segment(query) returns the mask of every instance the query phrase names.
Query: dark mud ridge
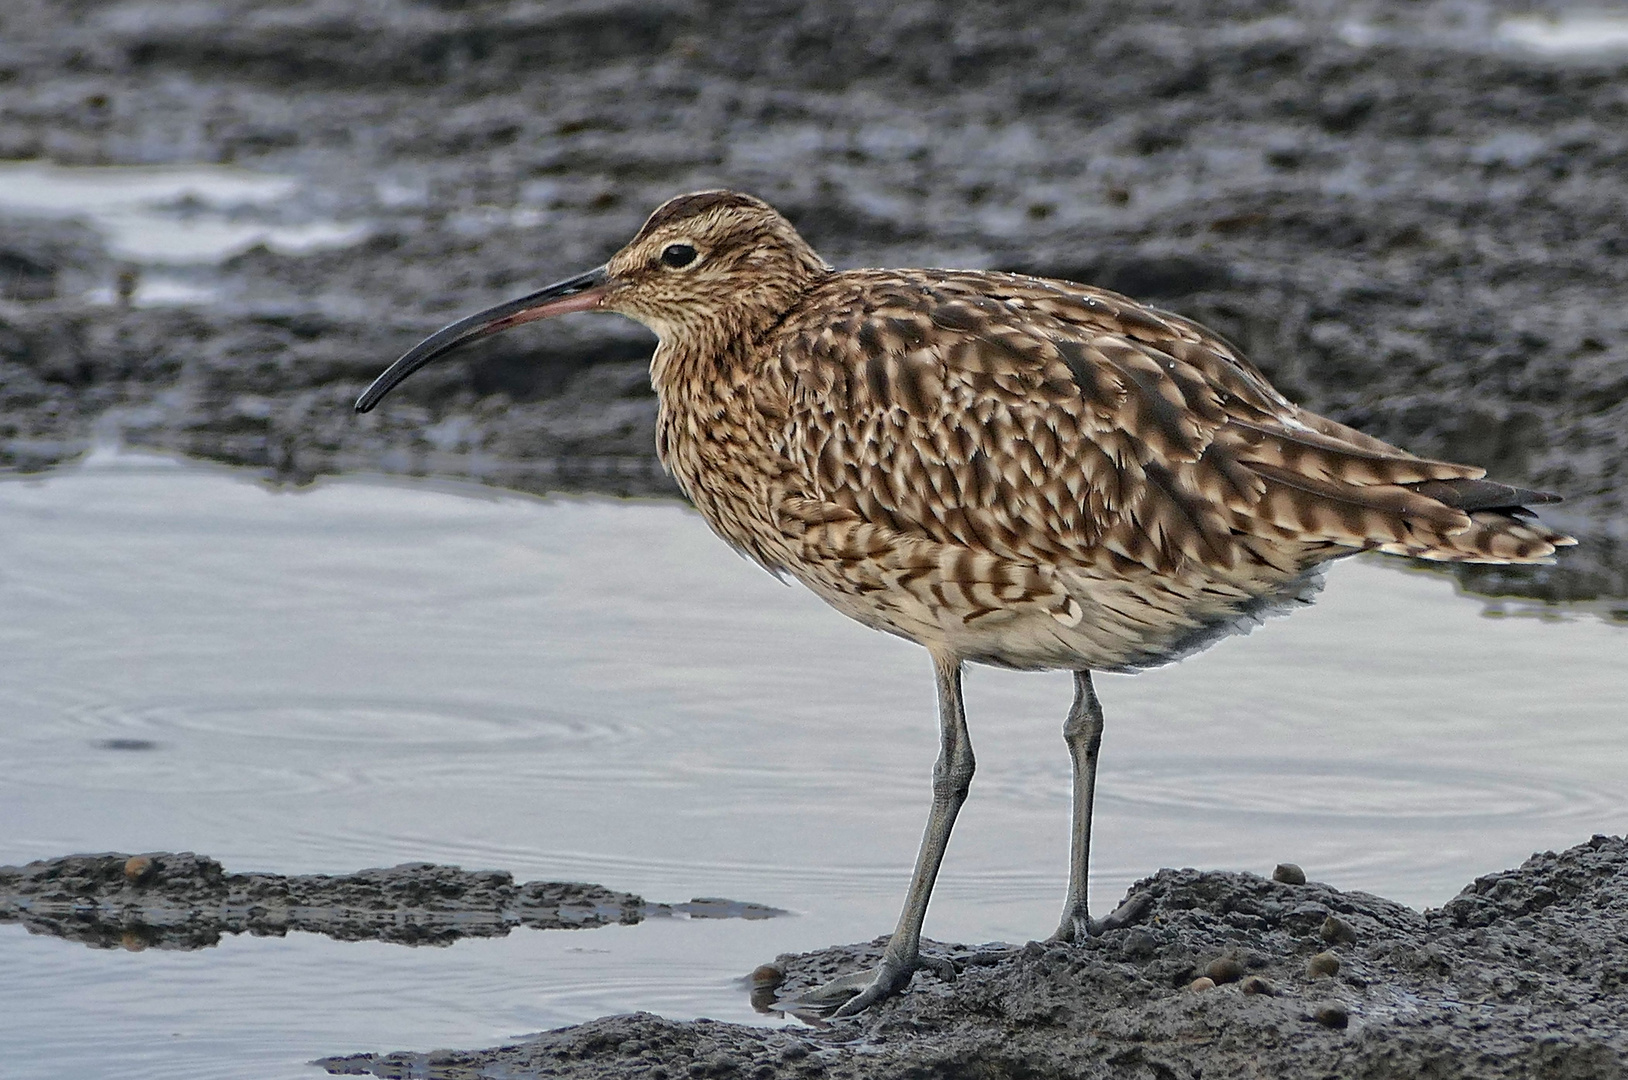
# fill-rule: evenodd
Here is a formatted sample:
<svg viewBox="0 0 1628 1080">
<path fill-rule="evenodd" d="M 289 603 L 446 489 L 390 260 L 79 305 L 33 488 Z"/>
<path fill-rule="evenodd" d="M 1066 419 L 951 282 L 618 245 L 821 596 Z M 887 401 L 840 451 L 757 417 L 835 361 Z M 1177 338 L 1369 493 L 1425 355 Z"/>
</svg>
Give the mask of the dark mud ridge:
<svg viewBox="0 0 1628 1080">
<path fill-rule="evenodd" d="M 365 419 L 347 408 L 368 380 L 411 343 L 449 320 L 601 262 L 669 195 L 727 184 L 775 202 L 836 265 L 929 265 L 1018 269 L 1105 285 L 1196 317 L 1238 341 L 1294 400 L 1417 452 L 1481 463 L 1502 479 L 1561 492 L 1569 501 L 1546 516 L 1585 538 L 1554 570 L 1462 570 L 1478 590 L 1551 598 L 1628 597 L 1628 50 L 1543 52 L 1500 32 L 1506 16 L 1569 6 L 1532 0 L 1333 4 L 1310 0 L 1026 5 L 940 0 L 889 6 L 850 0 L 580 0 L 421 0 L 165 3 L 154 0 L 15 0 L 0 10 L 0 158 L 80 165 L 224 162 L 300 181 L 276 220 L 363 225 L 350 245 L 297 251 L 261 246 L 186 272 L 204 300 L 145 299 L 141 283 L 176 269 L 109 251 L 107 238 L 82 223 L 9 215 L 0 189 L 0 467 L 43 469 L 106 439 L 258 466 L 291 483 L 342 468 L 455 475 L 530 490 L 673 493 L 654 461 L 647 333 L 617 318 L 581 316 L 496 337 L 416 377 Z M 201 210 L 183 198 L 171 209 L 178 222 Z"/>
<path fill-rule="evenodd" d="M 401 1077 L 757 1078 L 965 1077 L 1184 1080 L 1243 1077 L 1345 1080 L 1615 1080 L 1628 1072 L 1628 841 L 1600 836 L 1562 853 L 1537 854 L 1516 870 L 1481 877 L 1440 909 L 1423 913 L 1368 894 L 1235 873 L 1167 869 L 1133 886 L 1154 901 L 1139 923 L 1078 946 L 1029 945 L 1004 951 L 930 944 L 962 970 L 952 985 L 921 973 L 906 993 L 862 1016 L 824 1026 L 766 1029 L 709 1021 L 677 1022 L 646 1014 L 609 1017 L 490 1050 L 342 1056 L 318 1062 L 332 1073 Z M 874 960 L 879 942 L 779 958 L 783 995 Z"/>
<path fill-rule="evenodd" d="M 409 945 L 447 945 L 462 938 L 503 936 L 516 927 L 543 929 L 588 928 L 612 924 L 635 924 L 652 917 L 765 918 L 785 913 L 767 906 L 706 897 L 683 904 L 661 904 L 592 884 L 545 882 L 518 883 L 505 871 L 468 872 L 457 867 L 416 863 L 343 875 L 286 876 L 266 873 L 226 873 L 217 861 L 191 853 L 107 854 L 70 856 L 0 869 L 0 922 L 20 922 L 30 931 L 102 947 L 195 949 L 217 945 L 222 934 L 281 936 L 293 931 L 319 933 L 344 941 L 377 940 Z"/>
</svg>

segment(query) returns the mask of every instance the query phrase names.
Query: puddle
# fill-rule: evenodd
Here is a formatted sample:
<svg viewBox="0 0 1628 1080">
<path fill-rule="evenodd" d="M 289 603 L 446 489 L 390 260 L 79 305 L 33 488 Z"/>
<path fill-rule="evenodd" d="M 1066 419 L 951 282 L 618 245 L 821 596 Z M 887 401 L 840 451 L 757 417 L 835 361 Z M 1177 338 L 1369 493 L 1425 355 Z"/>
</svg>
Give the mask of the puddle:
<svg viewBox="0 0 1628 1080">
<path fill-rule="evenodd" d="M 1580 10 L 1554 14 L 1516 15 L 1495 20 L 1486 13 L 1446 7 L 1431 14 L 1428 9 L 1416 20 L 1366 21 L 1360 18 L 1343 20 L 1334 26 L 1335 35 L 1347 45 L 1363 49 L 1381 46 L 1407 48 L 1422 46 L 1476 52 L 1511 48 L 1547 57 L 1608 58 L 1611 54 L 1628 52 L 1628 14 L 1620 10 Z"/>
<path fill-rule="evenodd" d="M 72 167 L 38 162 L 0 162 L 0 212 L 75 218 L 87 222 L 105 237 L 111 255 L 130 262 L 165 265 L 216 264 L 260 244 L 280 253 L 297 254 L 323 248 L 344 247 L 364 239 L 369 229 L 364 223 L 299 219 L 291 204 L 301 187 L 296 180 L 223 165 Z M 200 301 L 196 286 L 161 280 L 133 298 L 136 303 L 191 303 Z"/>
<path fill-rule="evenodd" d="M 1497 27 L 1497 36 L 1506 42 L 1547 55 L 1582 55 L 1612 53 L 1628 53 L 1628 12 L 1575 11 L 1552 16 L 1536 15 L 1513 17 L 1502 20 Z"/>
<path fill-rule="evenodd" d="M 428 950 L 318 936 L 234 937 L 199 952 L 97 950 L 0 926 L 0 1036 L 10 1076 L 314 1077 L 308 1059 L 351 1050 L 489 1045 L 526 1032 L 634 1009 L 759 1023 L 736 979 L 781 952 L 867 939 L 892 927 L 925 815 L 935 735 L 929 666 L 919 649 L 860 628 L 727 551 L 693 512 L 673 503 L 511 496 L 447 483 L 341 479 L 289 492 L 230 471 L 104 452 L 77 468 L 0 485 L 0 864 L 92 851 L 196 850 L 235 870 L 311 875 L 423 860 L 511 872 L 517 880 L 582 880 L 660 900 L 731 895 L 799 913 L 770 920 L 662 919 L 585 931 L 525 931 Z M 1254 869 L 1295 861 L 1313 878 L 1421 905 L 1440 904 L 1474 876 L 1624 825 L 1618 796 L 1628 769 L 1619 705 L 1628 695 L 1628 636 L 1605 621 L 1486 618 L 1446 580 L 1354 560 L 1336 567 L 1318 605 L 1168 669 L 1098 681 L 1108 717 L 1095 839 L 1094 908 L 1106 911 L 1133 880 L 1163 865 Z M 1059 733 L 1070 678 L 970 669 L 966 690 L 979 768 L 928 917 L 928 935 L 957 941 L 1026 940 L 1055 925 L 1067 859 L 1068 762 Z"/>
<path fill-rule="evenodd" d="M 128 302 L 134 307 L 152 307 L 204 305 L 220 298 L 220 289 L 214 281 L 202 280 L 194 273 L 159 270 L 129 276 L 123 282 L 101 286 L 88 292 L 85 298 L 93 303 L 112 304 L 122 299 L 119 294 L 121 287 L 128 290 Z"/>
</svg>

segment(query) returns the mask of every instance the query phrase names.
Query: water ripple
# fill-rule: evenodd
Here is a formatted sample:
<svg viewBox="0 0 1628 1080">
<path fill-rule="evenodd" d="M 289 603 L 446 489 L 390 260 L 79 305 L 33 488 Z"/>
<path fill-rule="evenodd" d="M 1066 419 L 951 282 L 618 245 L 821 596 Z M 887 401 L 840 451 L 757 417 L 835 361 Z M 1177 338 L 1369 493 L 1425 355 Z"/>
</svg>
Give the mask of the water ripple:
<svg viewBox="0 0 1628 1080">
<path fill-rule="evenodd" d="M 1579 783 L 1575 778 L 1547 778 L 1490 771 L 1415 766 L 1389 761 L 1312 762 L 1290 759 L 1218 760 L 1194 758 L 1131 763 L 1116 770 L 1111 800 L 1133 811 L 1142 809 L 1230 815 L 1242 821 L 1258 817 L 1292 817 L 1309 822 L 1327 819 L 1372 822 L 1376 827 L 1388 822 L 1437 822 L 1445 824 L 1505 819 L 1553 820 L 1608 812 L 1619 800 L 1608 790 Z"/>
</svg>

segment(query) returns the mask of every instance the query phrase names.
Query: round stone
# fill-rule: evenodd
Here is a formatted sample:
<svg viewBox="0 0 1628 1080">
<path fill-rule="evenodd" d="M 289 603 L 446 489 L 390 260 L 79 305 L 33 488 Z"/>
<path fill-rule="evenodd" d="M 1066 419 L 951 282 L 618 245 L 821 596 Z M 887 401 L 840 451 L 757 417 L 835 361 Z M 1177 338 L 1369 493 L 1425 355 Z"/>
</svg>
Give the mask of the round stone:
<svg viewBox="0 0 1628 1080">
<path fill-rule="evenodd" d="M 1306 876 L 1301 867 L 1293 863 L 1280 863 L 1275 868 L 1272 874 L 1273 881 L 1293 885 L 1302 885 L 1306 883 Z"/>
</svg>

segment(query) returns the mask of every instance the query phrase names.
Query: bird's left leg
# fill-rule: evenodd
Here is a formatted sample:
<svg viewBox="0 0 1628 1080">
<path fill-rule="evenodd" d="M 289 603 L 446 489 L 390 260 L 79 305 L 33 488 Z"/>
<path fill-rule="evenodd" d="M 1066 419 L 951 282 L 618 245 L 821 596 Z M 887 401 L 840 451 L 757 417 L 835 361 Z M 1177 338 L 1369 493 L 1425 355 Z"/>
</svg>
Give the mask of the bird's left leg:
<svg viewBox="0 0 1628 1080">
<path fill-rule="evenodd" d="M 1068 890 L 1061 924 L 1050 940 L 1060 942 L 1084 941 L 1088 936 L 1134 923 L 1142 915 L 1151 900 L 1144 894 L 1134 895 L 1103 920 L 1091 920 L 1088 907 L 1088 882 L 1090 841 L 1097 762 L 1104 722 L 1102 710 L 1088 670 L 1075 671 L 1075 698 L 1063 727 L 1063 735 L 1072 761 L 1072 787 L 1071 852 Z"/>
<path fill-rule="evenodd" d="M 1087 891 L 1089 864 L 1090 835 L 1097 761 L 1104 721 L 1100 703 L 1095 693 L 1089 670 L 1074 672 L 1075 697 L 1063 727 L 1063 736 L 1071 757 L 1072 782 L 1071 853 L 1068 889 L 1062 921 L 1052 940 L 1067 942 L 1085 940 L 1091 933 Z"/>
<path fill-rule="evenodd" d="M 934 654 L 939 699 L 941 749 L 933 773 L 933 802 L 907 896 L 897 926 L 876 969 L 843 977 L 774 1006 L 794 1012 L 800 1009 L 824 1011 L 840 1003 L 835 1016 L 852 1015 L 906 988 L 918 967 L 930 967 L 946 978 L 954 979 L 954 968 L 945 960 L 923 960 L 918 947 L 928 904 L 953 825 L 969 789 L 975 763 L 965 719 L 959 659 Z"/>
</svg>

